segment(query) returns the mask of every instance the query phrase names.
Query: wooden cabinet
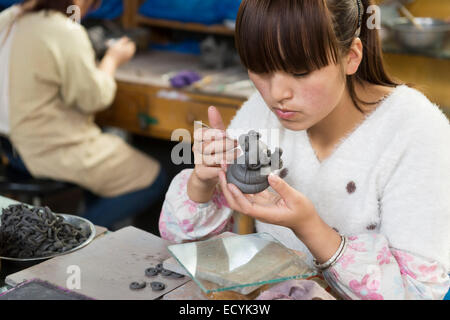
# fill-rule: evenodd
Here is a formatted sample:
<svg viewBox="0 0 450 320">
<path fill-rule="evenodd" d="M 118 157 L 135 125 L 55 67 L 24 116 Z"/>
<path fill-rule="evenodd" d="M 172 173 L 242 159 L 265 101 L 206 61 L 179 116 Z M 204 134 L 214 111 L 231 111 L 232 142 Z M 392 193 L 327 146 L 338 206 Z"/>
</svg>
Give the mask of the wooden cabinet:
<svg viewBox="0 0 450 320">
<path fill-rule="evenodd" d="M 444 112 L 450 117 L 450 91 L 447 89 L 450 88 L 450 60 L 439 57 L 433 57 L 433 55 L 425 55 L 406 53 L 396 53 L 390 52 L 384 54 L 387 70 L 393 76 L 403 82 L 414 84 L 416 89 L 420 90 L 434 103 L 441 107 Z M 441 19 L 450 19 L 450 1 L 446 0 L 415 0 L 406 6 L 414 16 L 421 17 L 431 17 Z M 376 0 L 377 5 L 384 2 L 381 0 Z M 449 51 L 448 45 L 444 50 Z"/>
<path fill-rule="evenodd" d="M 125 28 L 131 28 L 139 26 L 145 26 L 189 31 L 194 32 L 230 36 L 234 36 L 234 30 L 222 25 L 205 25 L 198 23 L 188 23 L 169 20 L 151 18 L 143 16 L 138 13 L 138 9 L 145 0 L 123 0 L 124 10 L 122 18 L 122 23 Z"/>
<path fill-rule="evenodd" d="M 237 111 L 244 101 L 240 99 L 192 93 L 174 89 L 139 84 L 119 82 L 116 98 L 111 108 L 97 115 L 97 122 L 101 125 L 115 126 L 137 134 L 170 140 L 173 131 L 177 129 L 188 129 L 193 135 L 194 125 L 194 121 L 201 121 L 208 124 L 208 108 L 212 105 L 218 108 L 222 116 L 226 126 L 230 123 Z M 178 99 L 173 99 L 162 97 L 162 93 L 177 93 Z"/>
<path fill-rule="evenodd" d="M 385 54 L 384 56 L 388 72 L 401 81 L 406 83 L 410 83 L 414 85 L 416 89 L 424 93 L 432 102 L 437 104 L 446 114 L 450 116 L 450 59 L 435 59 L 423 56 L 419 56 L 396 54 Z"/>
</svg>

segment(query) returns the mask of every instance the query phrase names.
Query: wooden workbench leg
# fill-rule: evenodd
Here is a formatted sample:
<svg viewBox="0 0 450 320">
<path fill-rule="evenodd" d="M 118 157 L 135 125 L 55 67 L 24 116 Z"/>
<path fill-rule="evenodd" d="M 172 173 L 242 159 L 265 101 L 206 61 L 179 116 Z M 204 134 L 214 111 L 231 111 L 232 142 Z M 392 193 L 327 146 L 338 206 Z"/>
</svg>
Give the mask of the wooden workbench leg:
<svg viewBox="0 0 450 320">
<path fill-rule="evenodd" d="M 235 227 L 237 233 L 242 235 L 246 234 L 250 234 L 255 232 L 255 223 L 254 219 L 243 214 L 238 212 L 235 212 L 234 216 L 236 227 L 236 229 Z"/>
<path fill-rule="evenodd" d="M 139 6 L 141 2 L 139 1 L 141 0 L 123 0 L 123 7 L 122 24 L 125 29 L 129 29 L 132 28 L 137 27 L 138 23 L 137 19 Z"/>
</svg>

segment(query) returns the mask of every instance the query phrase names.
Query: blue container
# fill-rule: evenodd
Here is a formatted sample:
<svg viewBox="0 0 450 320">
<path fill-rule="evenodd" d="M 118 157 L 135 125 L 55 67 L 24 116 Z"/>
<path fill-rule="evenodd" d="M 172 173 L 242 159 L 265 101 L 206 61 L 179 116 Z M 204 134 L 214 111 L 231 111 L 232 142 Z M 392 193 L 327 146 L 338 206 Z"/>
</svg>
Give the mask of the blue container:
<svg viewBox="0 0 450 320">
<path fill-rule="evenodd" d="M 219 10 L 222 14 L 223 15 L 223 19 L 221 20 L 236 20 L 237 14 L 238 13 L 241 2 L 241 0 L 224 0 L 222 1 L 218 1 L 218 4 Z"/>
<path fill-rule="evenodd" d="M 160 44 L 152 44 L 150 47 L 151 49 L 165 51 L 169 51 L 187 54 L 198 55 L 202 54 L 201 53 L 200 44 L 199 45 L 198 41 L 192 40 L 187 40 L 180 42 L 176 43 Z"/>
<path fill-rule="evenodd" d="M 123 0 L 103 0 L 101 6 L 97 10 L 93 11 L 86 16 L 86 18 L 107 19 L 115 19 L 121 16 L 123 12 Z"/>
<path fill-rule="evenodd" d="M 223 20 L 228 19 L 235 20 L 241 0 L 166 0 L 148 0 L 142 4 L 139 10 L 139 13 L 145 16 L 153 18 L 172 20 L 183 22 L 190 22 L 206 24 L 218 24 L 223 22 Z"/>
<path fill-rule="evenodd" d="M 123 12 L 123 0 L 103 0 L 100 7 L 97 10 L 93 11 L 86 16 L 87 18 L 108 19 L 115 19 L 121 16 Z M 23 0 L 0 0 L 0 7 L 6 8 L 14 4 L 23 2 Z"/>
<path fill-rule="evenodd" d="M 14 4 L 19 3 L 24 1 L 22 0 L 0 0 L 0 7 L 5 8 L 9 7 Z"/>
</svg>

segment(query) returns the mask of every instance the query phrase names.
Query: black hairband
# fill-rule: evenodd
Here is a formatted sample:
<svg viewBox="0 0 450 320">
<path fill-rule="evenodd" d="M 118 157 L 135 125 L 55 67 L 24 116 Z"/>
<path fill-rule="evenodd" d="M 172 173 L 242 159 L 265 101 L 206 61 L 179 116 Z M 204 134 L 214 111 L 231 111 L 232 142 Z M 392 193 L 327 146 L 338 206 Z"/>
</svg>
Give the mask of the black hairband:
<svg viewBox="0 0 450 320">
<path fill-rule="evenodd" d="M 360 34 L 361 28 L 362 27 L 363 13 L 363 6 L 361 0 L 357 0 L 358 12 L 358 25 L 356 33 L 357 38 Z"/>
</svg>

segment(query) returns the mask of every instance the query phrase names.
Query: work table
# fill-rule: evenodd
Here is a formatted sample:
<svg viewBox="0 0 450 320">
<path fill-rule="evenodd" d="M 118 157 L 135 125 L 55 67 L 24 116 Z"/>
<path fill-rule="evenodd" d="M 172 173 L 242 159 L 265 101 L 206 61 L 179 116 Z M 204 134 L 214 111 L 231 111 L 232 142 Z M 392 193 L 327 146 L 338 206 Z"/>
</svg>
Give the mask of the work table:
<svg viewBox="0 0 450 320">
<path fill-rule="evenodd" d="M 46 260 L 29 263 L 2 260 L 3 267 L 1 277 L 2 285 L 7 284 L 0 291 L 1 292 L 33 279 L 39 279 L 63 288 L 67 288 L 68 266 L 78 266 L 80 270 L 81 287 L 72 291 L 97 299 L 156 299 L 173 290 L 191 280 L 186 277 L 182 279 L 165 279 L 168 288 L 160 294 L 152 294 L 151 289 L 149 295 L 145 295 L 141 292 L 134 292 L 129 289 L 129 284 L 133 281 L 145 280 L 144 269 L 162 262 L 170 257 L 167 248 L 168 242 L 156 236 L 133 227 L 127 227 L 115 232 L 106 232 L 106 228 L 96 227 L 96 238 L 85 247 L 69 254 L 59 256 Z M 0 196 L 0 208 L 6 207 L 17 202 Z"/>
<path fill-rule="evenodd" d="M 245 69 L 240 65 L 232 66 L 222 70 L 213 70 L 204 68 L 201 63 L 200 57 L 195 55 L 172 52 L 154 50 L 150 50 L 146 52 L 139 53 L 129 62 L 119 68 L 116 74 L 116 81 L 121 82 L 132 83 L 159 87 L 168 89 L 172 89 L 169 81 L 170 77 L 181 71 L 189 70 L 197 73 L 204 78 L 211 79 L 208 83 L 202 84 L 200 88 L 189 87 L 183 88 L 185 92 L 234 98 L 244 100 L 248 99 L 255 90 L 253 86 L 249 81 L 248 75 Z M 239 83 L 241 84 L 237 86 L 233 84 Z M 246 81 L 249 83 L 241 83 Z"/>
<path fill-rule="evenodd" d="M 80 271 L 80 288 L 71 289 L 76 293 L 99 300 L 221 300 L 252 300 L 261 292 L 268 289 L 271 285 L 265 285 L 247 295 L 243 295 L 230 291 L 211 293 L 207 295 L 187 276 L 180 278 L 173 278 L 160 275 L 150 278 L 146 277 L 144 270 L 150 267 L 155 267 L 162 262 L 165 268 L 178 272 L 182 269 L 171 256 L 167 248 L 171 243 L 154 235 L 131 226 L 113 232 L 106 232 L 104 228 L 96 227 L 96 237 L 89 245 L 69 254 L 59 256 L 43 261 L 4 270 L 1 276 L 1 281 L 5 281 L 8 286 L 2 288 L 0 283 L 0 293 L 33 279 L 37 279 L 48 282 L 56 286 L 67 289 L 68 267 L 77 266 Z M 155 281 L 165 282 L 166 287 L 162 292 L 155 292 L 148 288 L 137 291 L 129 290 L 129 284 L 135 281 L 139 282 L 146 281 L 148 287 L 150 282 Z M 324 280 L 313 273 L 313 277 L 307 278 L 315 281 L 324 288 L 328 286 Z M 8 206 L 17 202 L 0 196 L 0 207 Z M 225 237 L 235 235 L 231 233 L 224 233 L 218 237 Z M 304 256 L 304 253 L 296 252 L 299 256 Z"/>
<path fill-rule="evenodd" d="M 66 288 L 67 274 L 67 267 L 75 265 L 81 269 L 81 290 L 72 290 L 86 296 L 101 300 L 108 299 L 123 299 L 144 300 L 153 299 L 176 300 L 208 300 L 197 285 L 187 276 L 181 279 L 172 279 L 160 276 L 154 279 L 145 278 L 144 270 L 149 267 L 154 266 L 165 261 L 171 257 L 167 249 L 169 242 L 149 233 L 133 227 L 127 227 L 114 232 L 105 232 L 105 228 L 97 227 L 96 238 L 87 246 L 72 253 L 33 263 L 14 264 L 2 269 L 0 288 L 1 293 L 29 280 L 38 279 L 49 282 L 60 287 Z M 131 291 L 128 287 L 132 281 L 163 281 L 167 287 L 160 293 L 155 293 L 150 289 L 139 291 Z M 238 299 L 253 299 L 254 295 L 247 297 L 229 292 L 221 294 L 221 298 Z M 0 208 L 18 203 L 13 200 L 0 196 Z M 9 261 L 3 261 L 4 266 L 11 263 Z"/>
</svg>

